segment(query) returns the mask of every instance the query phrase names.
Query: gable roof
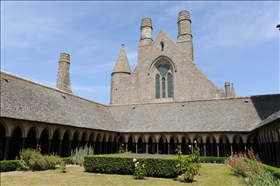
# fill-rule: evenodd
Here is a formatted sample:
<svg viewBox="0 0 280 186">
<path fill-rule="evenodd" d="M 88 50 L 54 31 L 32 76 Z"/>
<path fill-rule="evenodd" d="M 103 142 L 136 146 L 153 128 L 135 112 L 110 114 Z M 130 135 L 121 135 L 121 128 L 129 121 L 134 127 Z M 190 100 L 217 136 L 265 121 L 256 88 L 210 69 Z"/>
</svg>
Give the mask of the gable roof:
<svg viewBox="0 0 280 186">
<path fill-rule="evenodd" d="M 133 105 L 121 105 L 113 107 L 110 107 L 110 111 L 118 125 L 123 126 L 120 132 L 239 132 L 249 132 L 257 126 L 262 120 L 276 111 L 280 111 L 280 105 L 278 104 L 280 100 L 280 95 L 263 95 L 265 96 L 246 97 L 242 97 L 223 99 L 202 100 L 181 102 L 161 103 L 152 103 Z"/>
<path fill-rule="evenodd" d="M 106 106 L 102 104 L 88 100 L 66 92 L 27 80 L 17 76 L 1 71 L 1 111 L 0 113 L 1 117 L 11 118 L 23 120 L 42 122 L 53 124 L 67 125 L 69 126 L 85 128 L 96 129 L 111 131 L 117 131 L 118 129 Z"/>
<path fill-rule="evenodd" d="M 270 122 L 280 118 L 280 94 L 217 99 L 160 103 L 129 104 L 125 105 L 111 105 L 107 106 L 87 99 L 82 98 L 66 92 L 27 80 L 17 76 L 1 71 L 1 104 L 0 117 L 57 124 L 92 129 L 120 132 L 249 132 Z"/>
</svg>

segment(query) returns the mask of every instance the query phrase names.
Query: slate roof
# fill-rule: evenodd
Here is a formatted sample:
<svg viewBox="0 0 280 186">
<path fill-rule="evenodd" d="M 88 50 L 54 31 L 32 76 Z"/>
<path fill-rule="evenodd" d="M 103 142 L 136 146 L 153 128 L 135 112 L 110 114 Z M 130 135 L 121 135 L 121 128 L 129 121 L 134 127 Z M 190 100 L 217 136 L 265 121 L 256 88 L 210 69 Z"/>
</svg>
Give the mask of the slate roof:
<svg viewBox="0 0 280 186">
<path fill-rule="evenodd" d="M 263 119 L 275 112 L 280 110 L 280 95 L 266 95 L 262 96 L 253 96 L 224 99 L 202 100 L 182 102 L 172 103 L 156 103 L 133 105 L 121 105 L 109 108 L 116 122 L 120 124 L 122 132 L 227 132 L 231 131 L 248 132 L 255 128 Z"/>
<path fill-rule="evenodd" d="M 54 124 L 67 125 L 77 127 L 119 132 L 227 132 L 231 131 L 248 132 L 267 123 L 280 118 L 280 94 L 217 99 L 161 103 L 153 103 L 118 105 L 105 105 L 53 88 L 1 71 L 1 108 L 0 115 L 3 117 L 25 120 L 43 122 Z"/>
<path fill-rule="evenodd" d="M 86 128 L 98 129 L 110 131 L 116 131 L 118 128 L 115 123 L 108 110 L 107 106 L 74 95 L 60 90 L 36 83 L 8 73 L 1 71 L 1 109 L 0 116 L 4 117 L 25 120 L 42 122 Z"/>
<path fill-rule="evenodd" d="M 260 122 L 256 127 L 255 129 L 261 128 L 262 127 L 266 125 L 275 121 L 279 121 L 280 119 L 280 111 L 276 111 L 276 112 L 269 116 L 265 119 Z M 280 106 L 280 101 L 279 104 Z"/>
</svg>

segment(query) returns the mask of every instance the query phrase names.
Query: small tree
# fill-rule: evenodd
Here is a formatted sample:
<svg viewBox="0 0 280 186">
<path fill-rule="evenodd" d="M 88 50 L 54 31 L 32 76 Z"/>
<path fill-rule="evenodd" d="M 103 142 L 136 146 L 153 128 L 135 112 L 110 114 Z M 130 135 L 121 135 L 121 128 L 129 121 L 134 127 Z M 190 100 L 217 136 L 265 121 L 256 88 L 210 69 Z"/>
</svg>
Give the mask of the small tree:
<svg viewBox="0 0 280 186">
<path fill-rule="evenodd" d="M 193 154 L 192 151 L 188 156 L 184 157 L 182 157 L 182 153 L 180 147 L 178 146 L 176 150 L 177 159 L 177 163 L 176 167 L 177 169 L 177 173 L 181 175 L 178 178 L 179 181 L 188 182 L 192 182 L 195 175 L 196 175 L 199 173 L 199 169 L 201 165 L 200 163 L 200 159 L 199 148 L 197 147 L 196 140 L 195 142 L 195 146 L 193 150 Z M 192 150 L 192 146 L 190 145 L 189 147 L 191 151 Z"/>
</svg>

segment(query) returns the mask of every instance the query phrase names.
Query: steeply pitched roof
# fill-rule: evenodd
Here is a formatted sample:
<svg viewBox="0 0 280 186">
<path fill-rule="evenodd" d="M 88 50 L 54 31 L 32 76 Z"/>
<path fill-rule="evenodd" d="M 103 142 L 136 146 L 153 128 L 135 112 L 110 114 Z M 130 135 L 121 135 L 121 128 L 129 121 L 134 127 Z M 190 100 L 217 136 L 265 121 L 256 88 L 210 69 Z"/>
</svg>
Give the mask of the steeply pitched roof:
<svg viewBox="0 0 280 186">
<path fill-rule="evenodd" d="M 151 103 L 135 105 L 127 105 L 110 107 L 110 110 L 116 122 L 122 127 L 120 132 L 228 132 L 233 131 L 248 132 L 255 128 L 262 120 L 271 114 L 280 109 L 280 105 L 276 103 L 280 102 L 280 95 L 266 95 L 268 96 L 245 97 L 241 97 L 225 99 L 202 100 L 170 103 Z"/>
<path fill-rule="evenodd" d="M 113 72 L 114 73 L 118 72 L 131 73 L 131 70 L 127 57 L 124 47 L 124 45 L 122 45 L 118 58 L 114 67 Z"/>
<path fill-rule="evenodd" d="M 0 116 L 14 119 L 34 121 L 85 128 L 119 132 L 228 132 L 247 132 L 280 118 L 280 95 L 267 95 L 206 100 L 187 101 L 163 103 L 151 103 L 108 106 L 61 91 L 57 89 L 36 83 L 1 71 L 1 105 Z"/>
<path fill-rule="evenodd" d="M 30 81 L 1 71 L 1 117 L 13 118 L 17 119 L 42 122 L 54 124 L 67 125 L 77 127 L 114 131 L 118 130 L 113 119 L 108 111 L 107 106 L 74 95 L 66 92 Z"/>
<path fill-rule="evenodd" d="M 259 123 L 255 128 L 256 129 L 260 128 L 264 126 L 277 120 L 280 120 L 280 111 L 276 111 L 276 112 L 270 115 Z M 280 105 L 280 102 L 279 103 Z"/>
</svg>

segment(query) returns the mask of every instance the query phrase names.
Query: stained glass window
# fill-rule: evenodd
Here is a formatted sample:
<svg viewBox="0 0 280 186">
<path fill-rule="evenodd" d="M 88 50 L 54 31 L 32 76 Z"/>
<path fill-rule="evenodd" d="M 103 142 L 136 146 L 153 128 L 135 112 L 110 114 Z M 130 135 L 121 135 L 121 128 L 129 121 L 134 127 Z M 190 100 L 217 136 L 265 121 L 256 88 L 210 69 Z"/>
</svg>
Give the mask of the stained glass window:
<svg viewBox="0 0 280 186">
<path fill-rule="evenodd" d="M 165 78 L 162 78 L 162 98 L 165 98 L 166 96 L 166 89 L 165 91 L 166 87 L 166 83 Z"/>
<path fill-rule="evenodd" d="M 173 78 L 171 74 L 169 72 L 168 75 L 167 82 L 168 86 L 167 84 L 168 88 L 168 98 L 172 98 L 173 96 Z"/>
<path fill-rule="evenodd" d="M 157 68 L 159 74 L 156 75 L 156 79 L 155 85 L 156 83 L 155 91 L 156 89 L 156 93 L 155 95 L 156 99 L 165 98 L 172 98 L 173 96 L 173 76 L 171 71 L 170 70 L 170 66 L 167 64 L 159 64 Z"/>
<path fill-rule="evenodd" d="M 156 78 L 156 98 L 159 99 L 160 97 L 160 77 L 157 73 Z"/>
</svg>

